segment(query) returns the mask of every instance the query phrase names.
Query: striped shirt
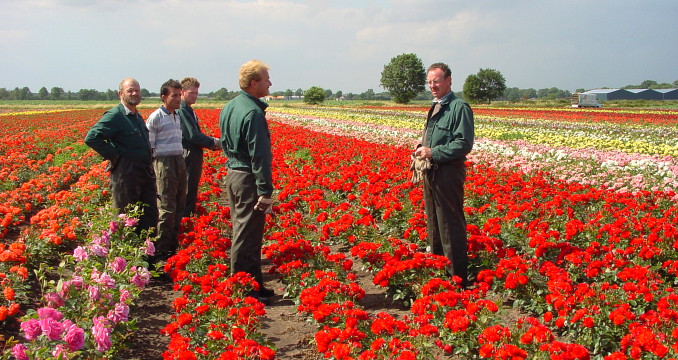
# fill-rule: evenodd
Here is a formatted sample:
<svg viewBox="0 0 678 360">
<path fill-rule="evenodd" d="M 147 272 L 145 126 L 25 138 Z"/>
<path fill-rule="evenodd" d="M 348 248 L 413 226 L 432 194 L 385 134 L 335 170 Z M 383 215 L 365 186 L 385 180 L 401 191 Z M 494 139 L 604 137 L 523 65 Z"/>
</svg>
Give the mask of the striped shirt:
<svg viewBox="0 0 678 360">
<path fill-rule="evenodd" d="M 182 139 L 182 133 L 179 115 L 175 112 L 170 114 L 166 108 L 162 106 L 151 114 L 146 121 L 146 125 L 149 130 L 149 140 L 153 153 L 153 157 L 168 156 L 175 156 L 183 154 Z"/>
</svg>

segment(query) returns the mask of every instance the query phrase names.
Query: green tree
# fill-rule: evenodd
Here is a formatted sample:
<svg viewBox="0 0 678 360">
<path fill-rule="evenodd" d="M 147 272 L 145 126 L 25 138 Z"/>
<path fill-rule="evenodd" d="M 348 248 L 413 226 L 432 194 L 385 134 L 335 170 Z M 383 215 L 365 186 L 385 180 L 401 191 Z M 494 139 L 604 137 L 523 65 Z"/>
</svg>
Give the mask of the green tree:
<svg viewBox="0 0 678 360">
<path fill-rule="evenodd" d="M 6 100 L 11 98 L 11 95 L 9 91 L 5 88 L 0 88 L 0 99 L 2 100 Z"/>
<path fill-rule="evenodd" d="M 640 84 L 640 88 L 643 89 L 648 89 L 652 88 L 658 84 L 657 81 L 651 80 L 645 80 Z"/>
<path fill-rule="evenodd" d="M 360 94 L 360 98 L 364 100 L 374 100 L 375 98 L 375 94 L 373 90 L 374 89 L 368 89 L 368 90 Z"/>
<path fill-rule="evenodd" d="M 287 91 L 286 89 L 284 95 L 286 99 L 290 99 L 294 94 L 294 93 L 291 89 L 287 89 Z"/>
<path fill-rule="evenodd" d="M 323 103 L 326 97 L 325 91 L 321 88 L 316 86 L 312 86 L 312 87 L 304 92 L 304 102 L 308 104 L 319 104 Z"/>
<path fill-rule="evenodd" d="M 333 93 L 332 90 L 328 89 L 324 89 L 326 90 L 324 91 L 326 96 L 325 98 L 327 99 L 331 99 Z"/>
<path fill-rule="evenodd" d="M 45 100 L 49 98 L 49 93 L 46 87 L 42 87 L 38 92 L 38 99 L 43 100 Z"/>
<path fill-rule="evenodd" d="M 341 99 L 341 98 L 343 94 L 344 93 L 340 90 L 335 93 L 335 98 L 337 99 Z"/>
<path fill-rule="evenodd" d="M 295 96 L 296 96 L 300 97 L 304 95 L 304 91 L 300 88 L 298 88 L 295 92 Z"/>
<path fill-rule="evenodd" d="M 504 92 L 506 88 L 504 76 L 499 71 L 487 68 L 488 69 L 480 69 L 477 74 L 468 76 L 464 84 L 463 91 L 464 99 L 475 102 L 485 102 L 489 103 L 493 100 L 499 98 Z"/>
<path fill-rule="evenodd" d="M 50 91 L 50 99 L 55 100 L 59 100 L 64 92 L 63 88 L 59 87 L 52 87 Z"/>
<path fill-rule="evenodd" d="M 381 75 L 381 86 L 389 91 L 396 103 L 407 103 L 425 90 L 426 74 L 422 61 L 414 54 L 402 54 L 392 58 L 389 64 L 385 65 Z"/>
</svg>

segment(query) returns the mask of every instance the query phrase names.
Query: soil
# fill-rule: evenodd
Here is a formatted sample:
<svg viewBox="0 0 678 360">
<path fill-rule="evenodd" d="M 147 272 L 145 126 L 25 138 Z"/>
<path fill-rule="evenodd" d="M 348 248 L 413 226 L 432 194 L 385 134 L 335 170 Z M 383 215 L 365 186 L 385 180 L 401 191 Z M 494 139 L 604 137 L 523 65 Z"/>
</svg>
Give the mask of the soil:
<svg viewBox="0 0 678 360">
<path fill-rule="evenodd" d="M 306 320 L 304 316 L 298 314 L 293 300 L 282 297 L 284 286 L 277 277 L 266 272 L 271 265 L 264 261 L 264 281 L 267 288 L 273 289 L 276 293 L 270 305 L 265 307 L 266 314 L 262 321 L 260 331 L 272 343 L 276 353 L 276 358 L 283 360 L 289 359 L 318 360 L 325 358 L 315 348 L 314 338 L 317 328 L 315 324 Z M 141 295 L 138 302 L 138 306 L 132 309 L 131 316 L 138 319 L 137 330 L 129 337 L 129 347 L 117 353 L 116 360 L 149 360 L 162 359 L 162 353 L 167 350 L 170 339 L 159 332 L 169 322 L 173 313 L 172 301 L 181 294 L 172 290 L 172 284 L 153 279 Z M 400 319 L 409 312 L 407 307 L 386 298 L 384 289 L 373 284 L 371 274 L 361 271 L 356 271 L 359 283 L 365 291 L 365 297 L 358 302 L 366 311 L 375 313 L 384 311 Z M 361 264 L 356 262 L 353 269 L 360 269 Z"/>
</svg>

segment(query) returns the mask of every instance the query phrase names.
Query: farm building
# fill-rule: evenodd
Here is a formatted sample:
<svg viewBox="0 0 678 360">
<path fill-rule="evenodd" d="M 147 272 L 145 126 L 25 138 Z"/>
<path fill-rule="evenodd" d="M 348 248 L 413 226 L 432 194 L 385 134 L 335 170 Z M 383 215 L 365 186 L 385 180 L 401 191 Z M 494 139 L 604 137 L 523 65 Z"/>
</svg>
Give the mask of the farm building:
<svg viewBox="0 0 678 360">
<path fill-rule="evenodd" d="M 651 100 L 662 100 L 663 98 L 662 94 L 654 90 L 650 89 L 625 89 L 628 91 L 634 94 L 634 99 Z"/>
<path fill-rule="evenodd" d="M 678 100 L 678 89 L 657 89 L 654 91 L 656 91 L 662 94 L 662 99 L 665 100 Z"/>
<path fill-rule="evenodd" d="M 638 100 L 636 99 L 645 100 L 678 100 L 678 89 L 595 89 L 584 92 L 583 94 L 595 94 L 599 100 L 603 101 L 610 100 Z"/>
</svg>

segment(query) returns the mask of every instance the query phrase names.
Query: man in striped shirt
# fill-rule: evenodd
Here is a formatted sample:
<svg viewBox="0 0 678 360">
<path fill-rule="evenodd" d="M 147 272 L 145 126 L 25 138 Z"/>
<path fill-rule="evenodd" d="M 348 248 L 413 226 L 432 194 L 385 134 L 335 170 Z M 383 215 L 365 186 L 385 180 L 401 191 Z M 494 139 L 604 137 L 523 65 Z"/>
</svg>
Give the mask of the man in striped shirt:
<svg viewBox="0 0 678 360">
<path fill-rule="evenodd" d="M 158 232 L 158 238 L 155 243 L 156 253 L 151 262 L 165 261 L 177 252 L 178 244 L 177 237 L 182 218 L 181 213 L 185 207 L 186 189 L 187 185 L 186 166 L 183 158 L 182 135 L 179 115 L 176 111 L 180 106 L 182 85 L 176 80 L 170 79 L 161 86 L 160 93 L 163 105 L 149 116 L 146 122 L 149 133 L 149 139 L 153 155 L 153 165 L 156 175 L 159 198 L 157 203 L 159 211 Z"/>
</svg>

